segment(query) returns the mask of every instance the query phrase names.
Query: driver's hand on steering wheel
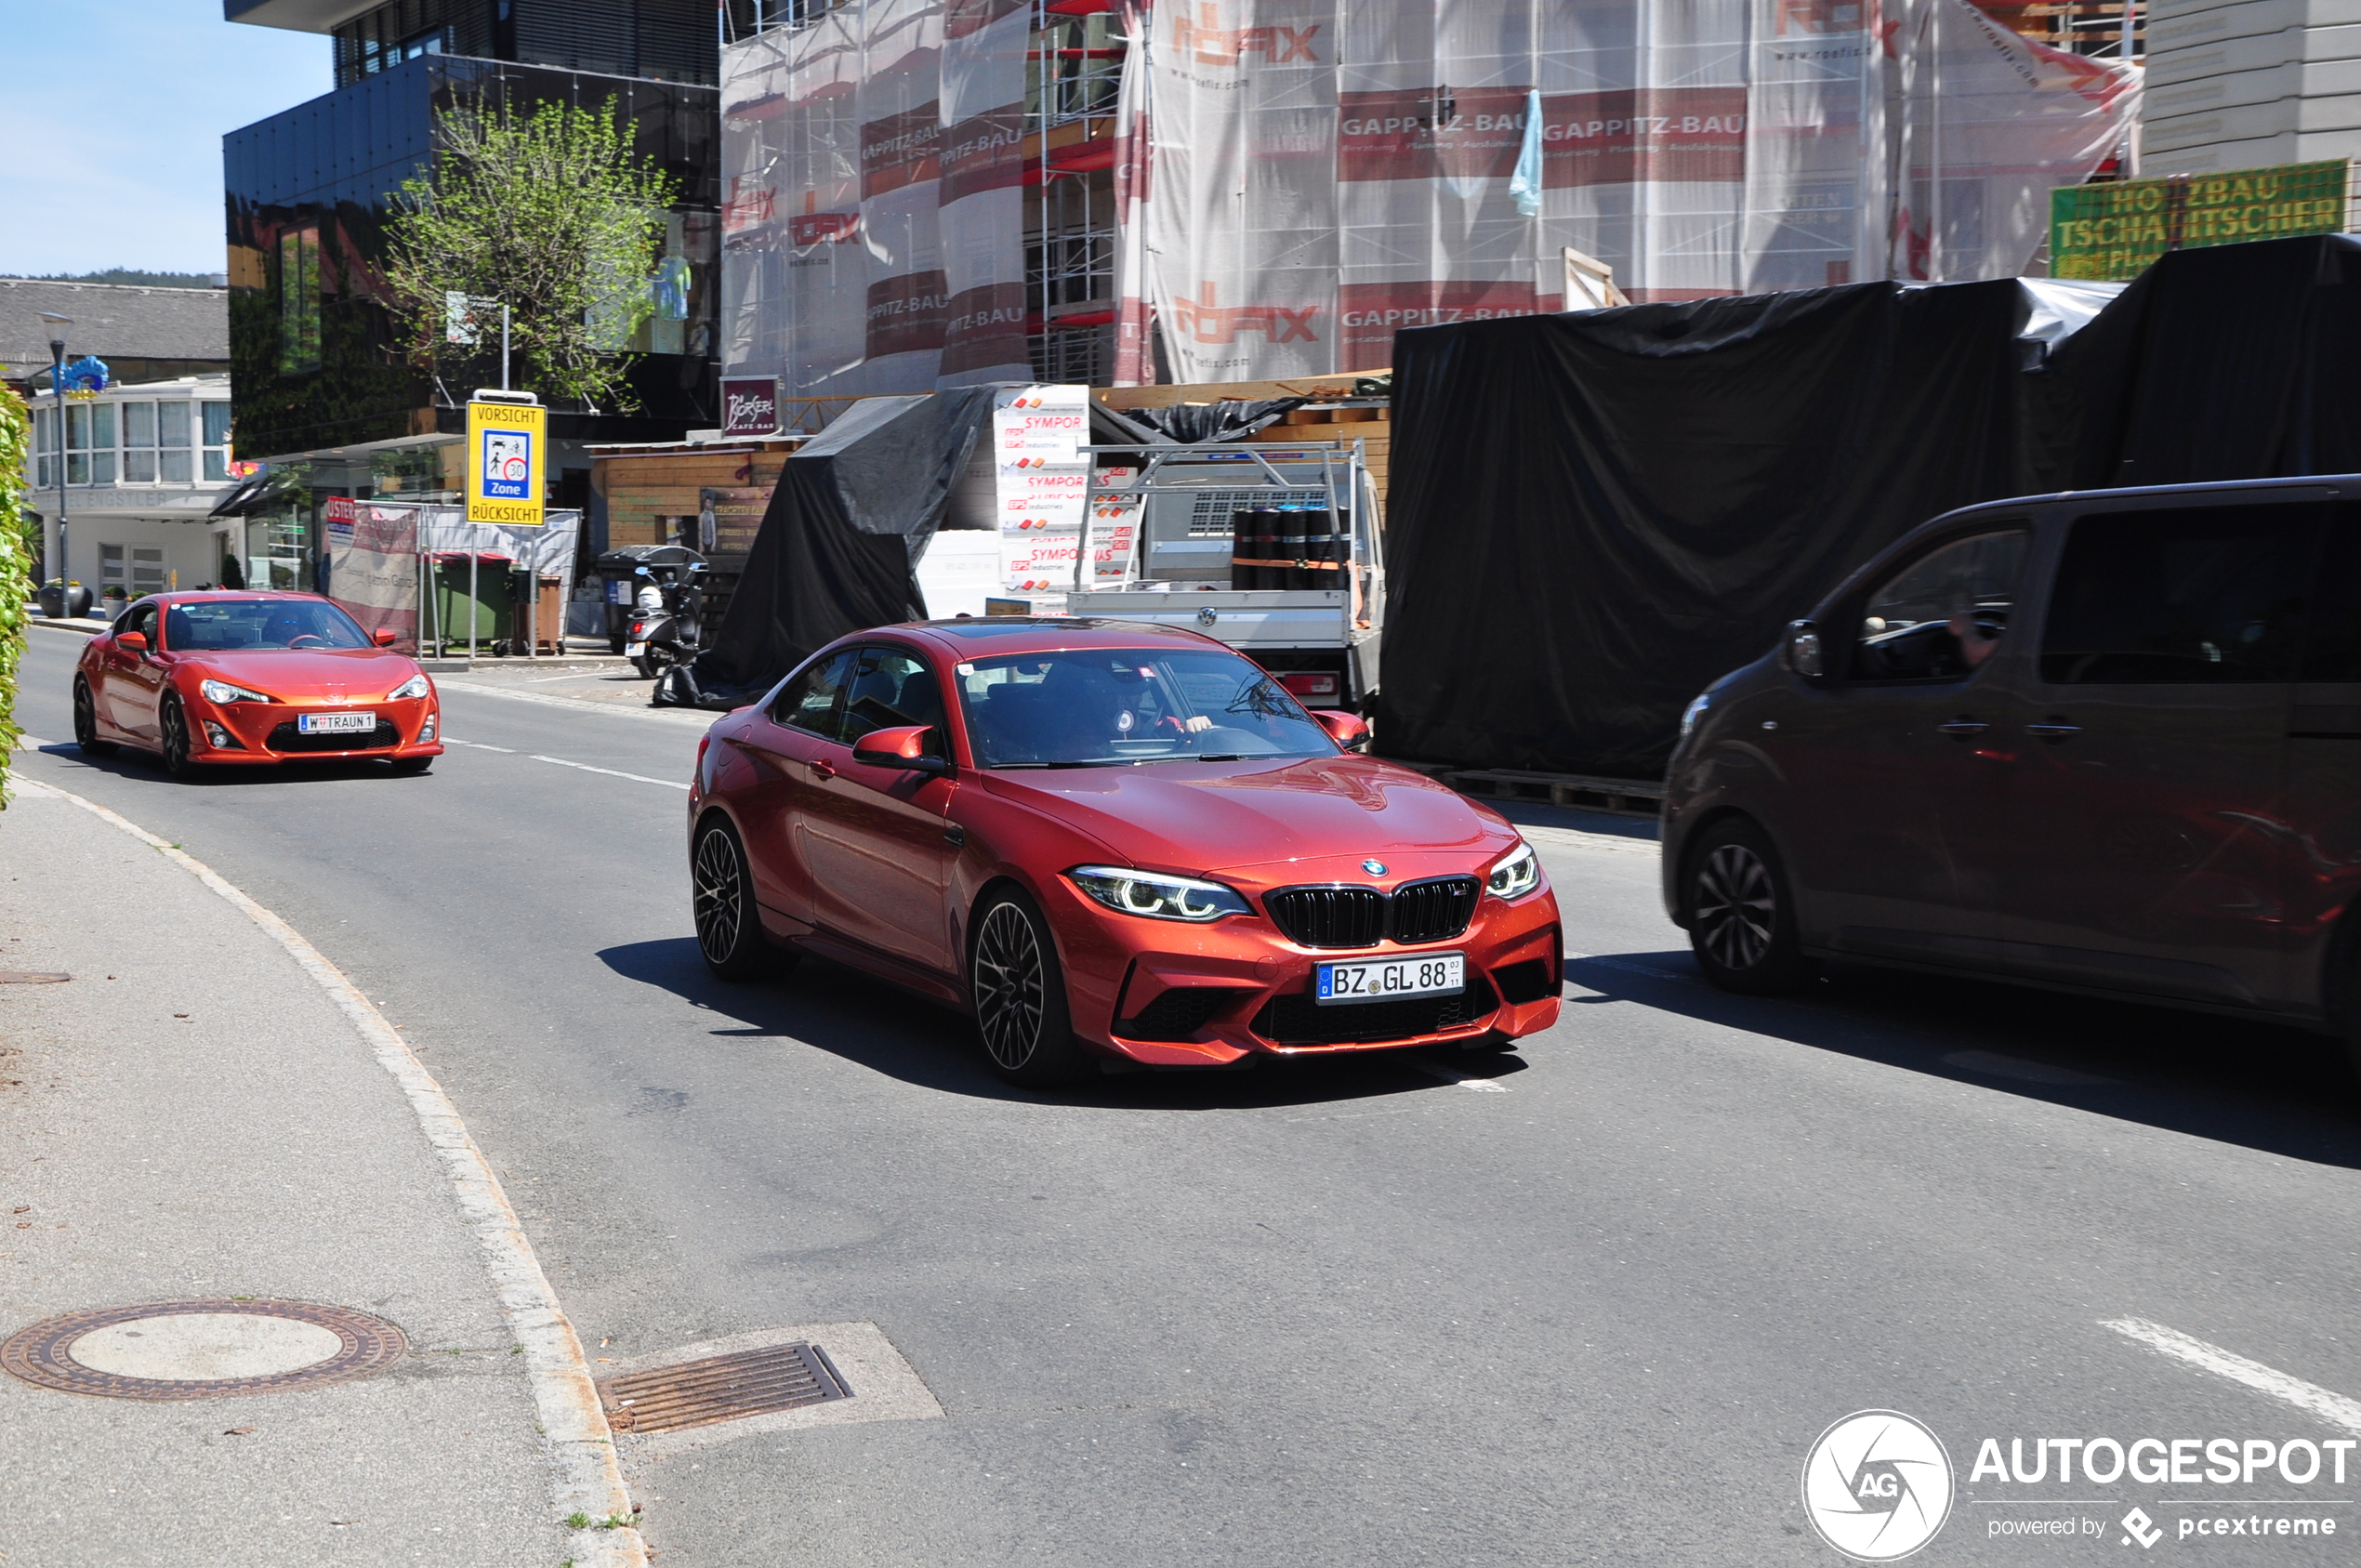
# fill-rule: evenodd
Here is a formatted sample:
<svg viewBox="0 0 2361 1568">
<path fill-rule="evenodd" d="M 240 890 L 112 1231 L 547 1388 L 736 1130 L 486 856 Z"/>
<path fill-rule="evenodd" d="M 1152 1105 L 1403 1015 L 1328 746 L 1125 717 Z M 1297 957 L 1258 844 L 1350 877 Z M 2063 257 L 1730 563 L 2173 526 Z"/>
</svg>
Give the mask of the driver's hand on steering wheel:
<svg viewBox="0 0 2361 1568">
<path fill-rule="evenodd" d="M 1160 721 L 1161 725 L 1170 727 L 1182 733 L 1196 733 L 1211 729 L 1214 723 L 1209 717 L 1199 715 L 1181 719 L 1177 716 L 1167 716 Z"/>
</svg>

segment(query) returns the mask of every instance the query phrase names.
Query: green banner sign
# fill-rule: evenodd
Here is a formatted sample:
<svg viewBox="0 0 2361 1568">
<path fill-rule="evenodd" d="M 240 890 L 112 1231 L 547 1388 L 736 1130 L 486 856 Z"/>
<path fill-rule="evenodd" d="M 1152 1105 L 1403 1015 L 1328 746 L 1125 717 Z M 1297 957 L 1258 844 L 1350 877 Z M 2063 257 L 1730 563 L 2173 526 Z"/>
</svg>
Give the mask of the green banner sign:
<svg viewBox="0 0 2361 1568">
<path fill-rule="evenodd" d="M 2050 275 L 2068 279 L 2129 280 L 2169 251 L 2304 234 L 2345 232 L 2351 183 L 2348 160 L 2334 160 L 2272 167 L 2053 189 Z"/>
</svg>

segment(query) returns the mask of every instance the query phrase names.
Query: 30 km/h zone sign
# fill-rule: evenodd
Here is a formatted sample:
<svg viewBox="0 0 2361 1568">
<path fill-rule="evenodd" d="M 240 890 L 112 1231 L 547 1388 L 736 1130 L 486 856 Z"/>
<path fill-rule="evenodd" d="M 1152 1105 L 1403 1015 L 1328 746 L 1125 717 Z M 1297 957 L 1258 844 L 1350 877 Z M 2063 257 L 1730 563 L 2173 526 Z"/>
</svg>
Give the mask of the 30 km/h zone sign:
<svg viewBox="0 0 2361 1568">
<path fill-rule="evenodd" d="M 537 404 L 471 400 L 467 408 L 467 512 L 468 521 L 528 526 L 544 525 L 544 474 L 547 411 Z"/>
</svg>

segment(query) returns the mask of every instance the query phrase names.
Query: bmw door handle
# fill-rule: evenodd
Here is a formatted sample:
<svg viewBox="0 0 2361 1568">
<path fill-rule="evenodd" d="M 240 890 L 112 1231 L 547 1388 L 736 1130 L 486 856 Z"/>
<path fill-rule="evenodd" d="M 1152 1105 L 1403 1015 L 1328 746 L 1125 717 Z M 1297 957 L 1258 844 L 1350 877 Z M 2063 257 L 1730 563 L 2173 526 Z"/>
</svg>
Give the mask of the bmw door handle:
<svg viewBox="0 0 2361 1568">
<path fill-rule="evenodd" d="M 1966 716 L 1962 716 L 1955 719 L 1936 726 L 1937 732 L 1949 736 L 1961 739 L 1985 732 L 1989 727 L 1989 723 Z"/>
<path fill-rule="evenodd" d="M 2041 722 L 2028 723 L 2025 727 L 2027 733 L 2051 744 L 2055 744 L 2081 732 L 2080 727 L 2056 718 Z"/>
</svg>

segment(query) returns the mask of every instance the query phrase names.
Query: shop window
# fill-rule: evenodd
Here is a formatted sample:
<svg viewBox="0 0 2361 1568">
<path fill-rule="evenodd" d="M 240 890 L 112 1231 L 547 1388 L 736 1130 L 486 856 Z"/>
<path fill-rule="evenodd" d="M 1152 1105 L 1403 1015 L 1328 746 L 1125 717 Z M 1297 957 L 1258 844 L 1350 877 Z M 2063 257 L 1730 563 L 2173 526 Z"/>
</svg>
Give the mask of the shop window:
<svg viewBox="0 0 2361 1568">
<path fill-rule="evenodd" d="M 113 484 L 116 477 L 116 405 L 111 402 L 95 402 L 89 406 L 92 426 L 91 482 L 98 484 Z"/>
<path fill-rule="evenodd" d="M 66 406 L 67 462 L 67 482 L 71 485 L 89 484 L 90 404 L 69 402 Z"/>
<path fill-rule="evenodd" d="M 320 365 L 320 274 L 319 231 L 314 227 L 283 232 L 279 240 L 279 277 L 281 317 L 280 373 L 297 374 L 317 370 Z"/>
<path fill-rule="evenodd" d="M 204 470 L 203 477 L 208 482 L 224 482 L 228 480 L 227 468 L 230 457 L 231 403 L 217 401 L 201 403 Z"/>
<path fill-rule="evenodd" d="M 192 474 L 190 448 L 191 431 L 191 404 L 185 402 L 168 402 L 156 404 L 158 414 L 159 477 L 164 482 L 185 483 L 191 481 Z"/>
<path fill-rule="evenodd" d="M 123 465 L 125 483 L 153 483 L 156 479 L 156 458 L 157 430 L 156 405 L 152 402 L 138 402 L 123 403 L 124 442 Z"/>
</svg>

